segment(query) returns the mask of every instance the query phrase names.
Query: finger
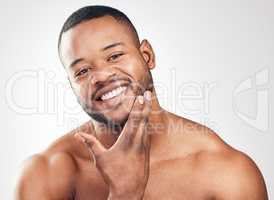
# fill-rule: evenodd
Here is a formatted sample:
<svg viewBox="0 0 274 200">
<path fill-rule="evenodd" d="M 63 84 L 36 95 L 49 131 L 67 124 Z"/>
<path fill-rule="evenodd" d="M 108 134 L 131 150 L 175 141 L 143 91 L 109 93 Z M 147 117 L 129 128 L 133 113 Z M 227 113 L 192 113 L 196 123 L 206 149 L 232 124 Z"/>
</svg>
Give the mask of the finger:
<svg viewBox="0 0 274 200">
<path fill-rule="evenodd" d="M 105 148 L 95 136 L 82 132 L 77 132 L 74 136 L 79 140 L 85 144 L 86 144 L 89 149 L 91 150 L 95 157 L 96 157 L 106 151 L 106 149 Z"/>
<path fill-rule="evenodd" d="M 145 104 L 144 108 L 143 113 L 144 118 L 147 118 L 148 117 L 150 113 L 152 108 L 151 109 L 152 103 L 151 105 L 152 101 L 151 103 L 152 94 L 151 91 L 147 90 L 146 92 L 145 90 L 144 96 Z"/>
<path fill-rule="evenodd" d="M 146 91 L 144 94 L 144 101 L 145 99 L 144 107 L 142 113 L 142 117 L 143 117 L 142 121 L 141 121 L 136 134 L 136 143 L 138 147 L 142 148 L 142 147 L 147 145 L 148 141 L 148 132 L 147 128 L 148 122 L 148 118 L 152 108 L 150 107 L 152 106 L 151 101 L 151 95 L 152 95 L 150 91 Z"/>
<path fill-rule="evenodd" d="M 133 141 L 139 126 L 142 119 L 142 113 L 144 105 L 144 97 L 142 96 L 137 96 L 134 102 L 134 104 L 130 113 L 127 121 L 116 143 L 116 145 L 120 145 L 126 147 L 131 145 Z"/>
</svg>

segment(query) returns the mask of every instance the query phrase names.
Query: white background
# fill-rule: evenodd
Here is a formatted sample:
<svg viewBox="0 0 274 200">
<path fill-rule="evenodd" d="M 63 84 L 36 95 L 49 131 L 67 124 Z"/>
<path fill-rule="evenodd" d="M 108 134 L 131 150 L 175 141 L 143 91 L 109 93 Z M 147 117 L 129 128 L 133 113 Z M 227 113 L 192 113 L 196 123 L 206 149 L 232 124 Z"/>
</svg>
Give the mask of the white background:
<svg viewBox="0 0 274 200">
<path fill-rule="evenodd" d="M 7 200 L 12 199 L 12 193 L 16 175 L 23 160 L 29 156 L 43 150 L 54 140 L 89 119 L 77 105 L 75 98 L 69 88 L 65 73 L 58 59 L 57 48 L 58 35 L 62 25 L 67 17 L 74 11 L 83 6 L 94 4 L 103 4 L 116 7 L 125 12 L 136 26 L 141 38 L 147 38 L 154 48 L 157 59 L 157 67 L 153 72 L 154 82 L 158 85 L 157 89 L 162 106 L 178 114 L 200 122 L 213 128 L 228 143 L 234 147 L 248 154 L 257 163 L 265 178 L 271 200 L 274 196 L 274 163 L 272 154 L 274 149 L 273 114 L 273 103 L 274 31 L 274 0 L 232 0 L 228 1 L 220 0 L 207 1 L 203 0 L 191 1 L 157 1 L 151 2 L 143 0 L 135 1 L 71 1 L 67 0 L 51 1 L 8 1 L 0 3 L 0 22 L 1 26 L 0 41 L 0 74 L 1 98 L 0 102 L 1 118 L 1 125 L 0 154 L 1 158 L 0 173 L 0 199 Z M 251 89 L 232 95 L 244 80 L 254 80 L 256 72 L 265 73 L 269 78 L 261 76 L 257 80 L 263 81 L 265 85 L 257 90 L 254 84 Z M 258 119 L 258 123 L 250 123 L 237 117 L 240 112 L 250 120 L 256 117 L 262 110 L 262 114 Z M 259 90 L 263 90 L 269 97 L 267 101 L 257 101 L 260 95 Z M 193 96 L 182 100 L 182 91 Z M 233 102 L 237 105 L 237 109 L 233 106 Z"/>
</svg>

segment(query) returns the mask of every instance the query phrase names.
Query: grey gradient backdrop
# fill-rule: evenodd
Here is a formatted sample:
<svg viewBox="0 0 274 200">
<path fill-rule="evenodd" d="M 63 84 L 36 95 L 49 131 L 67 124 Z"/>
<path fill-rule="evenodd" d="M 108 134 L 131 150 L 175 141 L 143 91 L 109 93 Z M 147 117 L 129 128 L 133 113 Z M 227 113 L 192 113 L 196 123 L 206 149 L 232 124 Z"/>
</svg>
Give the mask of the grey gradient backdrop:
<svg viewBox="0 0 274 200">
<path fill-rule="evenodd" d="M 135 1 L 72 1 L 68 0 L 52 1 L 13 1 L 0 2 L 1 45 L 0 54 L 0 68 L 1 98 L 0 102 L 1 118 L 1 128 L 0 151 L 1 156 L 0 175 L 0 199 L 6 200 L 11 199 L 15 178 L 22 162 L 25 158 L 46 148 L 52 141 L 88 119 L 78 106 L 69 85 L 57 55 L 57 38 L 61 27 L 66 18 L 74 11 L 83 6 L 93 4 L 103 4 L 116 7 L 127 13 L 137 28 L 141 38 L 147 38 L 154 48 L 157 59 L 157 68 L 152 72 L 161 104 L 165 108 L 178 114 L 202 123 L 212 128 L 228 143 L 234 147 L 248 154 L 259 166 L 266 180 L 270 199 L 274 197 L 274 168 L 273 153 L 274 149 L 273 112 L 274 23 L 274 0 L 217 0 L 207 1 L 203 0 L 191 1 L 147 1 L 143 0 Z"/>
</svg>

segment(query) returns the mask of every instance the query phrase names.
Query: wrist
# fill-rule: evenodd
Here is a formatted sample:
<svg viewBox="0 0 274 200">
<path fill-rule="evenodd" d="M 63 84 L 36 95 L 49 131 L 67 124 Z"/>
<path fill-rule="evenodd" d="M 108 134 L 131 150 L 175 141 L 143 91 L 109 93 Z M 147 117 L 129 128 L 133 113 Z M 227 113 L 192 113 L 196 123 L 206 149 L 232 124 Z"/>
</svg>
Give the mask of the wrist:
<svg viewBox="0 0 274 200">
<path fill-rule="evenodd" d="M 126 195 L 128 196 L 119 196 L 109 195 L 108 200 L 130 200 L 128 199 L 133 200 L 142 200 L 143 198 L 142 197 L 130 196 Z"/>
<path fill-rule="evenodd" d="M 144 196 L 143 192 L 136 192 L 134 193 L 126 192 L 110 191 L 109 195 L 108 200 L 130 200 L 128 199 L 133 200 L 142 200 L 143 198 L 143 194 Z"/>
<path fill-rule="evenodd" d="M 143 198 L 142 197 L 130 196 L 126 195 L 128 196 L 118 196 L 112 195 L 110 194 L 107 200 L 130 200 L 128 199 L 133 200 L 142 200 Z"/>
</svg>

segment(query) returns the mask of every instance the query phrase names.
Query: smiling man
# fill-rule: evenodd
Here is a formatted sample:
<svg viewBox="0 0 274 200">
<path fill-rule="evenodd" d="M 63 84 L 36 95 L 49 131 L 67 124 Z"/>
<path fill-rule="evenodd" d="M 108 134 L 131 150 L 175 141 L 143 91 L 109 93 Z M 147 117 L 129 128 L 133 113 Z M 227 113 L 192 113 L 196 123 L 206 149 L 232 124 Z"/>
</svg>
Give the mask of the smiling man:
<svg viewBox="0 0 274 200">
<path fill-rule="evenodd" d="M 140 41 L 136 30 L 125 14 L 111 7 L 99 6 L 89 6 L 80 9 L 73 13 L 66 21 L 61 31 L 58 45 L 60 59 L 66 70 L 72 88 L 79 102 L 91 119 L 80 127 L 58 139 L 45 151 L 31 157 L 26 163 L 18 183 L 16 194 L 16 200 L 67 200 L 71 199 L 84 200 L 138 200 L 183 200 L 267 200 L 267 193 L 263 177 L 253 161 L 249 157 L 226 144 L 211 130 L 201 125 L 171 113 L 161 108 L 157 98 L 150 70 L 155 67 L 155 56 L 150 43 L 146 40 Z"/>
</svg>

